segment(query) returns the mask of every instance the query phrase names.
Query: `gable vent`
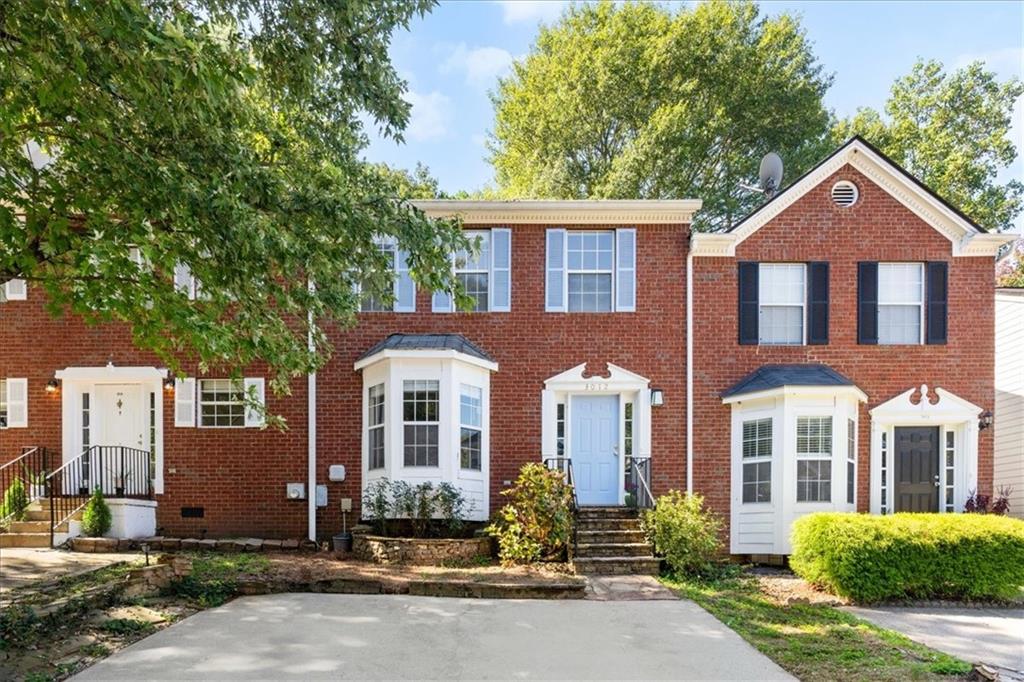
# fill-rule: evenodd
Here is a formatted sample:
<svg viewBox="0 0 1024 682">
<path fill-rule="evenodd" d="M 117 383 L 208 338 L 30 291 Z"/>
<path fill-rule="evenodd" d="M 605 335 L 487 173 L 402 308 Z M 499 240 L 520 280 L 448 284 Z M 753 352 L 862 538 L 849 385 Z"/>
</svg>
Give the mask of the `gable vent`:
<svg viewBox="0 0 1024 682">
<path fill-rule="evenodd" d="M 831 193 L 831 197 L 834 203 L 841 207 L 848 207 L 853 205 L 858 200 L 859 194 L 857 187 L 852 182 L 846 181 L 838 181 L 832 188 Z"/>
</svg>

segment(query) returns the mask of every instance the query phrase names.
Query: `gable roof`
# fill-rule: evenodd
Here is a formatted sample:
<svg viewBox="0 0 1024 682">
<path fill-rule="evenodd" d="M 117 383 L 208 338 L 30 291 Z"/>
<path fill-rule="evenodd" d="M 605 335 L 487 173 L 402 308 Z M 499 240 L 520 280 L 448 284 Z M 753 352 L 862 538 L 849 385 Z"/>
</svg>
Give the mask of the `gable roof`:
<svg viewBox="0 0 1024 682">
<path fill-rule="evenodd" d="M 845 386 L 855 387 L 853 382 L 826 365 L 822 364 L 777 364 L 773 365 L 765 365 L 747 375 L 721 394 L 722 399 L 770 390 L 788 386 L 824 386 L 828 387 Z"/>
<path fill-rule="evenodd" d="M 358 362 L 386 350 L 413 351 L 431 351 L 446 350 L 453 351 L 489 362 L 497 362 L 489 354 L 460 334 L 412 334 L 394 333 L 373 346 L 357 358 Z"/>
<path fill-rule="evenodd" d="M 724 233 L 695 233 L 691 238 L 691 251 L 696 256 L 735 256 L 735 247 L 845 165 L 851 166 L 898 201 L 951 242 L 954 256 L 983 256 L 994 255 L 1002 245 L 1013 239 L 1012 235 L 986 232 L 983 228 L 860 136 L 854 136 L 828 156 Z"/>
</svg>

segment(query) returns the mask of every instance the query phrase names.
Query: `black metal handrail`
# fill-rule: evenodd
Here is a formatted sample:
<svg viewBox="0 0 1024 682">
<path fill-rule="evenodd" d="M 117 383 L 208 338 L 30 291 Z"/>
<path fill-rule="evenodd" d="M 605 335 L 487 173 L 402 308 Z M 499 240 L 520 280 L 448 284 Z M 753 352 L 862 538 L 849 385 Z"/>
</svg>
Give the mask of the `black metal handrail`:
<svg viewBox="0 0 1024 682">
<path fill-rule="evenodd" d="M 105 498 L 134 498 L 149 499 L 153 496 L 150 475 L 150 453 L 144 450 L 120 446 L 109 446 L 95 445 L 87 448 L 84 452 L 55 470 L 46 477 L 46 491 L 50 505 L 50 538 L 52 547 L 56 529 L 84 506 L 93 492 L 98 488 Z"/>
<path fill-rule="evenodd" d="M 41 498 L 45 495 L 45 479 L 49 472 L 49 453 L 46 447 L 40 446 L 27 446 L 22 448 L 21 454 L 12 461 L 0 466 L 0 501 L 5 498 L 10 488 L 17 479 L 24 488 L 27 500 L 31 502 Z"/>
<path fill-rule="evenodd" d="M 576 519 L 579 506 L 577 493 L 574 478 L 571 458 L 565 457 L 553 457 L 544 459 L 544 465 L 549 469 L 562 472 L 572 492 L 571 503 L 571 511 L 573 519 L 572 528 L 571 551 L 572 555 L 569 557 L 570 561 L 575 554 L 577 549 L 577 526 Z"/>
<path fill-rule="evenodd" d="M 651 457 L 626 456 L 627 465 L 626 482 L 627 489 L 635 495 L 638 509 L 650 509 L 655 507 L 655 499 L 651 491 Z"/>
</svg>

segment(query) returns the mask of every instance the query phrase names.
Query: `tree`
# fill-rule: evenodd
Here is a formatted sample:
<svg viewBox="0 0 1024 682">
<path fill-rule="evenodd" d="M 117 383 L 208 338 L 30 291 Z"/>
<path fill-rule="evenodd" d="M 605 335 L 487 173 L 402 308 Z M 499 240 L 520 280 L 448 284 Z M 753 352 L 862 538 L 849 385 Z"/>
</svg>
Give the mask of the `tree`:
<svg viewBox="0 0 1024 682">
<path fill-rule="evenodd" d="M 446 198 L 446 194 L 440 190 L 438 180 L 430 174 L 429 168 L 421 163 L 417 163 L 415 170 L 411 172 L 404 169 L 396 169 L 382 163 L 373 165 L 373 169 L 382 176 L 396 188 L 397 195 L 403 200 L 426 199 L 439 199 Z"/>
<path fill-rule="evenodd" d="M 1011 288 L 1024 288 L 1024 238 L 1019 238 L 1012 245 L 1010 253 L 997 263 L 996 272 L 997 286 Z"/>
<path fill-rule="evenodd" d="M 389 265 L 374 240 L 391 236 L 409 253 L 412 276 L 426 288 L 453 288 L 449 252 L 466 244 L 455 223 L 430 221 L 403 201 L 403 181 L 358 159 L 365 144 L 364 119 L 399 140 L 410 108 L 402 99 L 404 85 L 387 59 L 391 33 L 433 6 L 430 0 L 350 0 L 342 4 L 303 0 L 22 0 L 0 6 L 0 282 L 19 277 L 41 285 L 55 314 L 68 310 L 94 321 L 119 321 L 128 325 L 138 346 L 152 350 L 176 372 L 189 359 L 239 372 L 249 362 L 261 360 L 272 366 L 272 388 L 285 391 L 288 379 L 320 366 L 331 352 L 324 327 L 352 322 L 359 303 L 354 284 L 360 282 L 383 300 L 391 296 Z M 172 282 L 187 267 L 199 283 L 200 294 L 193 300 Z"/>
<path fill-rule="evenodd" d="M 1017 151 L 1009 135 L 1014 104 L 1024 93 L 1024 85 L 1016 78 L 1000 84 L 994 73 L 985 70 L 982 62 L 975 62 L 952 73 L 947 73 L 940 62 L 918 60 L 910 74 L 895 81 L 885 108 L 885 116 L 870 108 L 860 109 L 852 118 L 838 122 L 832 136 L 839 142 L 859 133 L 984 228 L 991 230 L 1004 230 L 1012 226 L 1014 219 L 1024 207 L 1024 185 L 1017 179 L 1000 186 L 996 180 L 999 171 L 1016 160 Z"/>
<path fill-rule="evenodd" d="M 817 62 L 798 20 L 792 16 L 762 17 L 754 3 L 712 0 L 674 14 L 661 6 L 643 3 L 582 5 L 570 8 L 555 25 L 542 28 L 527 58 L 517 63 L 492 96 L 496 121 L 489 145 L 499 187 L 509 197 L 591 198 L 701 198 L 705 203 L 695 226 L 706 229 L 725 229 L 764 200 L 762 196 L 741 189 L 738 183 L 756 181 L 760 158 L 768 151 L 778 151 L 787 162 L 787 176 L 794 177 L 821 158 L 826 149 L 830 121 L 821 99 L 832 81 Z"/>
</svg>

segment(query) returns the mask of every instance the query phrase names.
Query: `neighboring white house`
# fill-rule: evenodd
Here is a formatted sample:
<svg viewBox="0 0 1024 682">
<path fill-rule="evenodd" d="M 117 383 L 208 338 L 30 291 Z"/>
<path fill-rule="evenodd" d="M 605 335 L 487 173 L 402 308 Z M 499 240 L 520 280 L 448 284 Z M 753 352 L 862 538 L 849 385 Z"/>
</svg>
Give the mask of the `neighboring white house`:
<svg viewBox="0 0 1024 682">
<path fill-rule="evenodd" d="M 1011 487 L 1010 514 L 1024 519 L 1024 289 L 999 288 L 996 293 L 995 316 L 995 382 L 994 451 L 994 478 L 996 491 L 1003 486 Z"/>
</svg>

